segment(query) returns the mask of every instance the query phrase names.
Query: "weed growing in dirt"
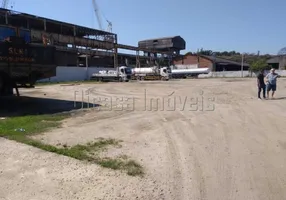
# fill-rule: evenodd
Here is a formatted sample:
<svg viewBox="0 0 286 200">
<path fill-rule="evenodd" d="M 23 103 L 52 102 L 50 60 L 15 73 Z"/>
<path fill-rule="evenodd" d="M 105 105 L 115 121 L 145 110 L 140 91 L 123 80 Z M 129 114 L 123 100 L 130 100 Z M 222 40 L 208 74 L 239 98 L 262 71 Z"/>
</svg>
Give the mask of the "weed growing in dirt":
<svg viewBox="0 0 286 200">
<path fill-rule="evenodd" d="M 121 170 L 126 171 L 128 175 L 135 176 L 139 175 L 140 176 L 144 174 L 142 166 L 135 161 L 133 160 L 127 159 L 129 158 L 125 155 L 121 156 L 117 158 L 100 158 L 97 153 L 98 153 L 103 150 L 107 149 L 108 145 L 109 146 L 121 147 L 120 143 L 121 141 L 113 139 L 107 139 L 99 138 L 99 140 L 94 142 L 90 142 L 85 145 L 78 145 L 68 148 L 64 148 L 64 155 L 68 154 L 68 156 L 81 160 L 85 160 L 98 164 L 103 167 L 112 169 L 117 170 Z"/>
<path fill-rule="evenodd" d="M 138 175 L 140 176 L 144 174 L 142 166 L 134 161 L 129 159 L 126 155 L 116 158 L 101 158 L 98 155 L 99 152 L 106 149 L 109 146 L 121 147 L 120 143 L 121 141 L 113 139 L 106 139 L 100 138 L 94 142 L 90 142 L 85 145 L 77 145 L 70 147 L 63 145 L 63 147 L 57 147 L 52 145 L 46 144 L 31 138 L 29 136 L 44 132 L 49 130 L 49 129 L 58 127 L 61 125 L 61 121 L 70 115 L 38 115 L 36 116 L 28 116 L 8 118 L 0 121 L 0 137 L 2 137 L 36 147 L 43 150 L 74 158 L 79 160 L 83 160 L 98 164 L 103 167 L 112 169 L 117 170 L 122 170 L 126 171 L 128 175 L 134 176 Z"/>
</svg>

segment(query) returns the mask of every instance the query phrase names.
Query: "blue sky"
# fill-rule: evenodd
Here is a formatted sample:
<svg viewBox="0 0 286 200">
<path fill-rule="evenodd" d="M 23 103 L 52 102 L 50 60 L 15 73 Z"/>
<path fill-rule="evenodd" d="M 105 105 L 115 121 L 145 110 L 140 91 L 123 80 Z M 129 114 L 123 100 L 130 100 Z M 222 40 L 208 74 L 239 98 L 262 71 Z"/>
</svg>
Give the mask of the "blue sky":
<svg viewBox="0 0 286 200">
<path fill-rule="evenodd" d="M 285 10 L 286 6 L 285 0 L 221 0 L 176 0 L 141 0 L 97 0 L 101 14 L 104 16 L 113 23 L 113 32 L 118 34 L 119 43 L 133 45 L 137 45 L 139 40 L 161 37 L 179 35 L 186 40 L 186 50 L 182 52 L 195 51 L 199 48 L 209 49 L 215 51 L 229 51 L 233 50 L 241 52 L 255 53 L 259 52 L 264 53 L 276 54 L 282 47 L 286 46 L 286 28 L 285 24 L 286 14 Z M 14 10 L 33 14 L 58 20 L 94 28 L 98 28 L 98 24 L 92 6 L 92 0 L 10 0 L 10 5 L 14 5 Z M 105 28 L 107 24 L 102 15 L 102 21 Z"/>
</svg>

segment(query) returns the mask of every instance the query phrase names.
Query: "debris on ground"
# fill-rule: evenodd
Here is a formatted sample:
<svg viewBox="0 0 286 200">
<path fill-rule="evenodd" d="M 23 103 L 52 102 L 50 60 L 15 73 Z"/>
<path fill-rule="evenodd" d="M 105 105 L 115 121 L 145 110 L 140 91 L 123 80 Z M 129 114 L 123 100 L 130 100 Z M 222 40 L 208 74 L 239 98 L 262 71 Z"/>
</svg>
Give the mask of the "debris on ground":
<svg viewBox="0 0 286 200">
<path fill-rule="evenodd" d="M 17 128 L 19 129 L 14 129 L 14 131 L 23 132 L 25 132 L 25 129 L 21 128 Z"/>
</svg>

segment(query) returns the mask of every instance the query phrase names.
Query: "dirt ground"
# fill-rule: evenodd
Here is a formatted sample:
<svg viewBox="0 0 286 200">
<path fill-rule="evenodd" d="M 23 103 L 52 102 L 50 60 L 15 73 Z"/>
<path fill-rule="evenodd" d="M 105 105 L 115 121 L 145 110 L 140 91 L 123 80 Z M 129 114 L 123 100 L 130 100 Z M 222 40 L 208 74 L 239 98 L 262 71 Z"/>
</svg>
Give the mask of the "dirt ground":
<svg viewBox="0 0 286 200">
<path fill-rule="evenodd" d="M 35 137 L 49 144 L 64 144 L 68 145 L 83 144 L 100 137 L 108 137 L 123 140 L 122 148 L 104 152 L 110 156 L 125 154 L 142 164 L 146 173 L 144 178 L 132 177 L 119 172 L 84 163 L 70 158 L 46 152 L 24 145 L 2 139 L 0 141 L 0 200 L 20 199 L 24 200 L 71 199 L 131 199 L 154 200 L 158 199 L 177 200 L 286 200 L 286 122 L 286 79 L 279 79 L 276 97 L 274 100 L 257 100 L 256 79 L 199 79 L 195 80 L 173 80 L 166 82 L 145 82 L 69 85 L 39 86 L 34 89 L 22 89 L 21 94 L 27 96 L 25 102 L 38 102 L 40 98 L 58 99 L 49 105 L 41 99 L 42 105 L 32 111 L 36 113 L 68 111 L 74 108 L 80 109 L 82 100 L 90 102 L 83 107 L 96 105 L 92 109 L 65 121 L 62 128 Z M 21 105 L 23 111 L 30 106 Z M 98 108 L 97 104 L 107 104 Z M 31 108 L 36 103 L 29 103 Z M 157 98 L 159 103 L 155 104 Z"/>
</svg>

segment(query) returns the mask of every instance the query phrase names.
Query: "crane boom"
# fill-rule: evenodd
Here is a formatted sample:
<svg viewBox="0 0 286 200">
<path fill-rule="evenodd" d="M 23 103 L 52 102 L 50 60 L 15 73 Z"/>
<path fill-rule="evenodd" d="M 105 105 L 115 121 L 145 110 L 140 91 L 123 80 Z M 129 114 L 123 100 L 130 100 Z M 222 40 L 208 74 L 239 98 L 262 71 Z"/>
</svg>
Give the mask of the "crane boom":
<svg viewBox="0 0 286 200">
<path fill-rule="evenodd" d="M 98 23 L 100 29 L 103 30 L 102 24 L 101 21 L 100 14 L 99 16 L 98 6 L 95 0 L 92 0 L 93 5 L 96 16 Z"/>
<path fill-rule="evenodd" d="M 112 32 L 112 23 L 104 17 L 104 14 L 103 16 L 107 22 L 108 26 L 107 25 L 107 30 L 104 30 L 103 26 L 102 28 L 102 24 L 101 17 L 100 17 L 98 5 L 97 6 L 96 0 L 92 0 L 93 6 L 95 13 L 99 26 L 100 30 L 110 32 Z"/>
</svg>

